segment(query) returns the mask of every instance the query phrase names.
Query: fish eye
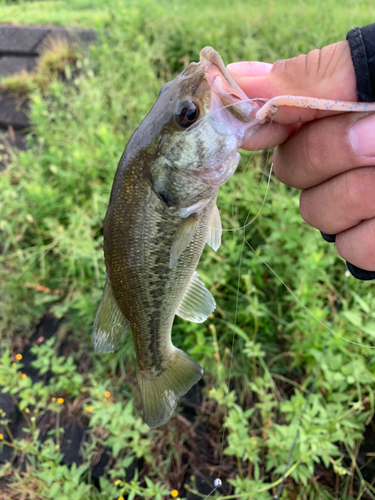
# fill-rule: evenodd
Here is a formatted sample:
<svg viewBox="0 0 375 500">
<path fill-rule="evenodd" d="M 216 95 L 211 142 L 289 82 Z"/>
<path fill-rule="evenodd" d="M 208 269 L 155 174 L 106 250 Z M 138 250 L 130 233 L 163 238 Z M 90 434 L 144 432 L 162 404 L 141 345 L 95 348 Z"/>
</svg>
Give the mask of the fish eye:
<svg viewBox="0 0 375 500">
<path fill-rule="evenodd" d="M 175 111 L 174 116 L 176 122 L 180 127 L 186 128 L 193 124 L 198 118 L 200 113 L 199 108 L 195 102 L 186 100 L 178 104 Z"/>
</svg>

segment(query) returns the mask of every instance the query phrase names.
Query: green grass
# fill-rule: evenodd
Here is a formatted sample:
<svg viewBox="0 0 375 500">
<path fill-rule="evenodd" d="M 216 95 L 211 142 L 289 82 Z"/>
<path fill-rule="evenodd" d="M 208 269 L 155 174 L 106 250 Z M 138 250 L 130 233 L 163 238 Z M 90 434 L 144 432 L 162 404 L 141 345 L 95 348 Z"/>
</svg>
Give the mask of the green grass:
<svg viewBox="0 0 375 500">
<path fill-rule="evenodd" d="M 92 325 L 105 277 L 101 229 L 115 169 L 127 140 L 155 101 L 159 88 L 182 69 L 184 60 L 195 61 L 202 46 L 210 45 L 219 51 L 226 63 L 247 59 L 271 61 L 299 54 L 343 38 L 353 25 L 363 25 L 375 16 L 374 3 L 367 1 L 320 2 L 314 1 L 257 2 L 193 1 L 183 4 L 176 1 L 136 0 L 123 2 L 0 2 L 0 18 L 5 21 L 96 26 L 102 40 L 79 60 L 80 73 L 67 74 L 67 82 L 52 80 L 45 95 L 36 90 L 32 94 L 31 119 L 35 129 L 28 139 L 28 147 L 0 175 L 0 227 L 4 249 L 0 256 L 1 346 L 0 383 L 17 398 L 29 431 L 23 440 L 15 442 L 5 431 L 2 439 L 14 445 L 16 454 L 29 457 L 30 467 L 24 472 L 5 467 L 0 473 L 13 481 L 3 498 L 58 498 L 62 500 L 133 498 L 169 498 L 167 492 L 176 487 L 185 499 L 181 458 L 196 440 L 199 445 L 194 461 L 215 443 L 219 454 L 223 427 L 229 432 L 224 446 L 225 484 L 238 498 L 271 499 L 283 471 L 298 427 L 301 435 L 292 458 L 283 498 L 316 499 L 337 498 L 334 486 L 337 477 L 340 499 L 375 498 L 373 489 L 354 466 L 364 431 L 374 414 L 375 360 L 372 350 L 349 343 L 341 338 L 372 345 L 375 333 L 374 286 L 345 277 L 345 264 L 314 230 L 302 222 L 298 210 L 298 192 L 273 181 L 263 211 L 246 233 L 246 239 L 293 291 L 306 308 L 337 332 L 328 339 L 327 330 L 302 307 L 243 241 L 240 231 L 225 232 L 218 253 L 206 248 L 199 265 L 200 276 L 212 292 L 221 311 L 201 326 L 176 319 L 172 340 L 205 367 L 204 410 L 198 419 L 210 435 L 210 444 L 192 436 L 176 416 L 167 427 L 150 432 L 142 422 L 134 376 L 134 353 L 126 345 L 113 355 L 94 354 L 91 343 Z M 267 162 L 266 154 L 243 154 L 242 167 L 220 192 L 218 204 L 225 229 L 237 228 L 260 208 L 266 188 L 263 168 Z M 53 374 L 45 388 L 22 377 L 22 361 L 12 365 L 15 356 L 47 310 L 63 320 L 55 343 L 37 347 L 35 369 Z M 69 469 L 61 464 L 59 420 L 73 408 L 91 428 L 79 468 Z M 108 479 L 102 479 L 100 493 L 90 481 L 90 469 L 105 446 L 113 454 Z M 38 423 L 48 410 L 48 418 L 56 423 L 48 440 L 42 446 L 37 439 Z M 144 463 L 131 482 L 125 480 L 124 469 L 141 456 Z M 299 421 L 309 388 L 321 361 L 315 387 L 300 428 Z M 63 343 L 75 346 L 72 357 L 57 357 L 55 350 Z M 235 336 L 230 386 L 228 380 L 233 331 Z M 242 255 L 237 314 L 235 323 L 239 263 Z M 225 411 L 228 391 L 228 416 Z"/>
<path fill-rule="evenodd" d="M 19 73 L 6 76 L 0 79 L 0 91 L 8 92 L 15 97 L 23 97 L 29 94 L 35 90 L 46 91 L 50 83 L 58 76 L 62 76 L 67 77 L 71 76 L 72 68 L 78 70 L 72 66 L 77 62 L 78 58 L 79 48 L 69 44 L 65 41 L 59 40 L 55 40 L 49 44 L 48 49 L 44 51 L 39 58 L 36 67 L 34 71 L 28 72 L 24 70 Z"/>
<path fill-rule="evenodd" d="M 90 1 L 86 0 L 49 0 L 45 1 L 11 0 L 0 0 L 0 15 L 1 23 L 20 24 L 38 24 L 70 26 L 87 28 L 91 28 L 98 24 L 104 24 L 108 26 L 110 23 L 110 13 L 111 7 L 115 6 L 117 2 L 112 2 L 112 5 L 107 2 L 103 2 L 99 0 Z"/>
</svg>

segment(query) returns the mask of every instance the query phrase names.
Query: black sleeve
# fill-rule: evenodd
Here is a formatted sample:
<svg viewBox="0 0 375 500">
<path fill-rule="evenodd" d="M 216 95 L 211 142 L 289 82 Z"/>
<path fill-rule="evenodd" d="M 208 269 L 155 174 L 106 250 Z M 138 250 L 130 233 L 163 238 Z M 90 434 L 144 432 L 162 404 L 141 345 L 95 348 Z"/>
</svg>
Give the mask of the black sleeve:
<svg viewBox="0 0 375 500">
<path fill-rule="evenodd" d="M 375 22 L 362 28 L 355 27 L 347 33 L 347 39 L 349 43 L 351 55 L 355 71 L 358 99 L 361 102 L 375 102 Z M 347 266 L 351 274 L 356 278 L 362 280 L 371 280 L 375 279 L 375 271 L 371 271 L 363 270 L 347 262 Z M 331 243 L 335 241 L 336 235 L 329 235 L 321 232 L 324 239 Z"/>
<path fill-rule="evenodd" d="M 375 101 L 375 23 L 361 28 L 357 27 L 348 32 L 347 39 L 349 43 L 353 64 L 355 69 L 358 99 L 362 102 L 371 102 Z"/>
</svg>

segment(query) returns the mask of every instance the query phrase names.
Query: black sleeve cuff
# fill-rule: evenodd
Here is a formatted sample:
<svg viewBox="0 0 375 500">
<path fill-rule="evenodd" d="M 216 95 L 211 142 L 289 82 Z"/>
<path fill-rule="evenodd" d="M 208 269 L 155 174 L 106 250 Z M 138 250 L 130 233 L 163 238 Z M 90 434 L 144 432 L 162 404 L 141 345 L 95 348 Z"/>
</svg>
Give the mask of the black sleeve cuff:
<svg viewBox="0 0 375 500">
<path fill-rule="evenodd" d="M 362 102 L 375 102 L 375 22 L 362 28 L 354 27 L 347 35 L 347 39 L 349 43 L 352 61 L 355 69 L 358 99 Z M 369 271 L 361 269 L 347 262 L 347 266 L 351 274 L 356 278 L 360 280 L 370 280 L 375 279 L 375 271 Z M 335 242 L 335 235 L 328 235 L 322 232 L 322 237 L 329 242 Z"/>
<path fill-rule="evenodd" d="M 371 102 L 375 101 L 375 23 L 361 28 L 356 27 L 347 33 L 347 39 L 349 43 L 351 55 L 356 75 L 357 91 L 359 101 L 364 102 Z"/>
<path fill-rule="evenodd" d="M 329 243 L 334 243 L 336 239 L 336 234 L 329 234 L 322 232 L 321 233 L 323 239 Z"/>
<path fill-rule="evenodd" d="M 349 271 L 350 271 L 351 275 L 357 279 L 366 281 L 375 279 L 375 271 L 372 271 L 364 270 L 348 262 L 346 262 Z M 336 239 L 336 235 L 334 234 L 329 234 L 322 232 L 321 233 L 323 239 L 329 243 L 334 243 Z"/>
<path fill-rule="evenodd" d="M 358 279 L 366 281 L 375 279 L 375 271 L 369 271 L 361 269 L 354 265 L 347 262 L 346 262 L 348 269 L 352 275 L 353 276 Z"/>
</svg>

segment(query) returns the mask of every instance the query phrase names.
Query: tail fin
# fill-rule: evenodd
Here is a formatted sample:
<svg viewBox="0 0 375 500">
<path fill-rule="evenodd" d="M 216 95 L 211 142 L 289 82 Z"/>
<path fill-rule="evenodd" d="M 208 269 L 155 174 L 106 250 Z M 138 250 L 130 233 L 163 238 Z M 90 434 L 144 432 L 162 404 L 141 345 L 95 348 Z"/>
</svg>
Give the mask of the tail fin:
<svg viewBox="0 0 375 500">
<path fill-rule="evenodd" d="M 166 367 L 163 372 L 157 375 L 154 372 L 137 370 L 137 377 L 142 403 L 144 418 L 150 428 L 154 428 L 160 426 L 168 421 L 171 417 L 176 407 L 179 397 L 183 395 L 202 377 L 203 371 L 200 365 L 191 359 L 186 353 L 172 346 L 173 352 L 170 363 Z"/>
</svg>

